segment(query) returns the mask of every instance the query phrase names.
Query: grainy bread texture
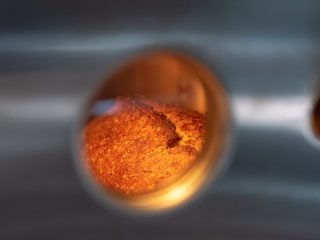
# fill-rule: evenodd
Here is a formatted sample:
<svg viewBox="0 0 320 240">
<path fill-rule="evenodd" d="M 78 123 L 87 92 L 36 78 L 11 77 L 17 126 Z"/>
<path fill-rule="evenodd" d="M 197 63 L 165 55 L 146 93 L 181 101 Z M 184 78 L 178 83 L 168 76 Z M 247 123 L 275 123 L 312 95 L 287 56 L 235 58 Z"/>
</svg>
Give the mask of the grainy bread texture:
<svg viewBox="0 0 320 240">
<path fill-rule="evenodd" d="M 85 164 L 90 170 L 97 182 L 109 190 L 126 195 L 132 195 L 141 194 L 153 191 L 169 184 L 182 174 L 195 161 L 197 154 L 201 151 L 204 141 L 204 115 L 188 109 L 172 105 L 163 104 L 143 98 L 135 98 L 119 97 L 112 108 L 103 115 L 93 119 L 86 125 L 83 131 L 84 151 L 84 156 Z"/>
</svg>

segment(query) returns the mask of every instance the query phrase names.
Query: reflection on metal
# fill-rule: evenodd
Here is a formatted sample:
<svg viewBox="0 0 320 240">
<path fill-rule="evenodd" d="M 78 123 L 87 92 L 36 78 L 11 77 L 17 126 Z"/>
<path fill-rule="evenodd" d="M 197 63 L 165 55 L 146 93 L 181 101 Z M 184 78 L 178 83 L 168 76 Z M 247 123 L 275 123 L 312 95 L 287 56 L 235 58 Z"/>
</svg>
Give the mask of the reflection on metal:
<svg viewBox="0 0 320 240">
<path fill-rule="evenodd" d="M 3 116 L 10 119 L 24 118 L 26 122 L 28 120 L 37 122 L 38 121 L 58 121 L 70 117 L 75 114 L 76 110 L 74 107 L 75 103 L 75 99 L 61 98 L 58 99 L 49 97 L 45 99 L 40 98 L 24 99 L 5 99 L 1 100 L 0 109 L 1 113 L 5 115 Z"/>
<path fill-rule="evenodd" d="M 70 1 L 63 0 L 39 1 L 1 0 L 0 5 L 0 218 L 0 239 L 49 239 L 53 237 L 85 239 L 92 238 L 129 239 L 134 238 L 173 239 L 270 239 L 274 240 L 319 239 L 320 205 L 319 187 L 320 183 L 320 151 L 299 133 L 303 121 L 310 127 L 311 106 L 305 107 L 304 101 L 313 101 L 315 81 L 320 81 L 319 65 L 320 61 L 320 0 L 284 0 L 280 1 L 250 0 L 237 1 L 231 0 L 178 1 L 116 1 L 112 0 Z M 128 218 L 102 208 L 83 192 L 84 188 L 73 171 L 71 135 L 79 119 L 74 112 L 81 108 L 85 97 L 106 73 L 106 67 L 110 70 L 130 54 L 161 47 L 202 56 L 225 84 L 228 94 L 234 97 L 232 102 L 235 118 L 235 148 L 229 170 L 213 188 L 208 188 L 197 204 L 178 213 L 153 219 L 139 218 Z M 171 199 L 178 199 L 185 194 L 185 190 L 176 190 Z M 262 99 L 269 110 L 265 111 L 254 103 Z M 270 106 L 277 106 L 276 115 Z"/>
<path fill-rule="evenodd" d="M 263 127 L 268 128 L 280 128 L 287 129 L 295 131 L 300 131 L 305 124 L 307 119 L 309 106 L 309 101 L 307 97 L 301 96 L 273 96 L 269 97 L 249 96 L 243 96 L 239 95 L 234 97 L 233 101 L 236 120 L 237 118 L 237 123 L 245 127 L 259 128 Z"/>
</svg>

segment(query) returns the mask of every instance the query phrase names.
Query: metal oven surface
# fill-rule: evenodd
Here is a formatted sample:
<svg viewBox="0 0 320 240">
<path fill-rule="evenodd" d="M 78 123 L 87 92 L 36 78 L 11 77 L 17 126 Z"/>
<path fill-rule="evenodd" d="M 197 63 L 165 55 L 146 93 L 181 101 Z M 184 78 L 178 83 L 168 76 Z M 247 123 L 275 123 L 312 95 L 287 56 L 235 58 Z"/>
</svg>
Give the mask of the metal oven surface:
<svg viewBox="0 0 320 240">
<path fill-rule="evenodd" d="M 254 1 L 144 1 L 61 1 L 34 1 L 1 0 L 0 5 L 0 239 L 47 239 L 56 238 L 96 239 L 100 238 L 121 239 L 247 239 L 320 239 L 320 152 L 318 143 L 312 138 L 308 126 L 308 117 L 319 80 L 320 2 L 316 0 Z M 233 146 L 229 168 L 214 186 L 197 201 L 179 211 L 159 217 L 135 217 L 117 213 L 98 204 L 86 193 L 74 170 L 71 137 L 81 104 L 88 91 L 99 81 L 109 66 L 130 52 L 153 48 L 178 49 L 203 56 L 224 83 L 231 102 L 234 125 Z"/>
</svg>

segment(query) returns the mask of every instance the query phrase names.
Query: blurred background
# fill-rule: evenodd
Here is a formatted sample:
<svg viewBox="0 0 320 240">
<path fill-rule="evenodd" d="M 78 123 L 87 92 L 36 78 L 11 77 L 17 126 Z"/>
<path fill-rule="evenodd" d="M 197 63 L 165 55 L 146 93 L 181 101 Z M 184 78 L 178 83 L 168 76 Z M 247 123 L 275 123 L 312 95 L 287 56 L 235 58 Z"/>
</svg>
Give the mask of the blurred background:
<svg viewBox="0 0 320 240">
<path fill-rule="evenodd" d="M 303 0 L 181 1 L 174 0 L 152 1 L 73 0 L 35 1 L 1 0 L 0 5 L 0 239 L 160 239 L 291 239 L 320 239 L 320 151 L 319 144 L 310 127 L 310 114 L 319 95 L 318 87 L 320 76 L 320 0 Z M 233 144 L 229 167 L 214 185 L 197 201 L 176 212 L 154 217 L 129 216 L 115 212 L 99 204 L 87 193 L 74 168 L 72 132 L 79 120 L 82 104 L 90 92 L 117 62 L 132 53 L 156 48 L 179 49 L 203 57 L 225 86 L 231 104 L 234 126 Z"/>
</svg>

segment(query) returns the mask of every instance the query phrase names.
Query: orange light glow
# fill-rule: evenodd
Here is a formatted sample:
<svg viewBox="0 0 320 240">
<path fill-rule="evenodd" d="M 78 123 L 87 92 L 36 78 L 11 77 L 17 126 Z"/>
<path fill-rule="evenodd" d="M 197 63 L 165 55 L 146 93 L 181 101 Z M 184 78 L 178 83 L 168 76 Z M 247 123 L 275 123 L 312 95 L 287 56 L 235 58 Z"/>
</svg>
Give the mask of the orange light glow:
<svg viewBox="0 0 320 240">
<path fill-rule="evenodd" d="M 81 160 L 79 170 L 84 179 L 89 191 L 105 204 L 137 213 L 161 213 L 181 206 L 195 198 L 219 174 L 224 163 L 223 154 L 228 145 L 229 127 L 229 105 L 227 96 L 218 79 L 205 65 L 194 59 L 182 54 L 164 51 L 156 51 L 149 53 L 133 55 L 124 59 L 117 59 L 118 65 L 112 72 L 112 67 L 108 68 L 108 74 L 92 93 L 85 108 L 84 116 L 80 131 Z"/>
</svg>

